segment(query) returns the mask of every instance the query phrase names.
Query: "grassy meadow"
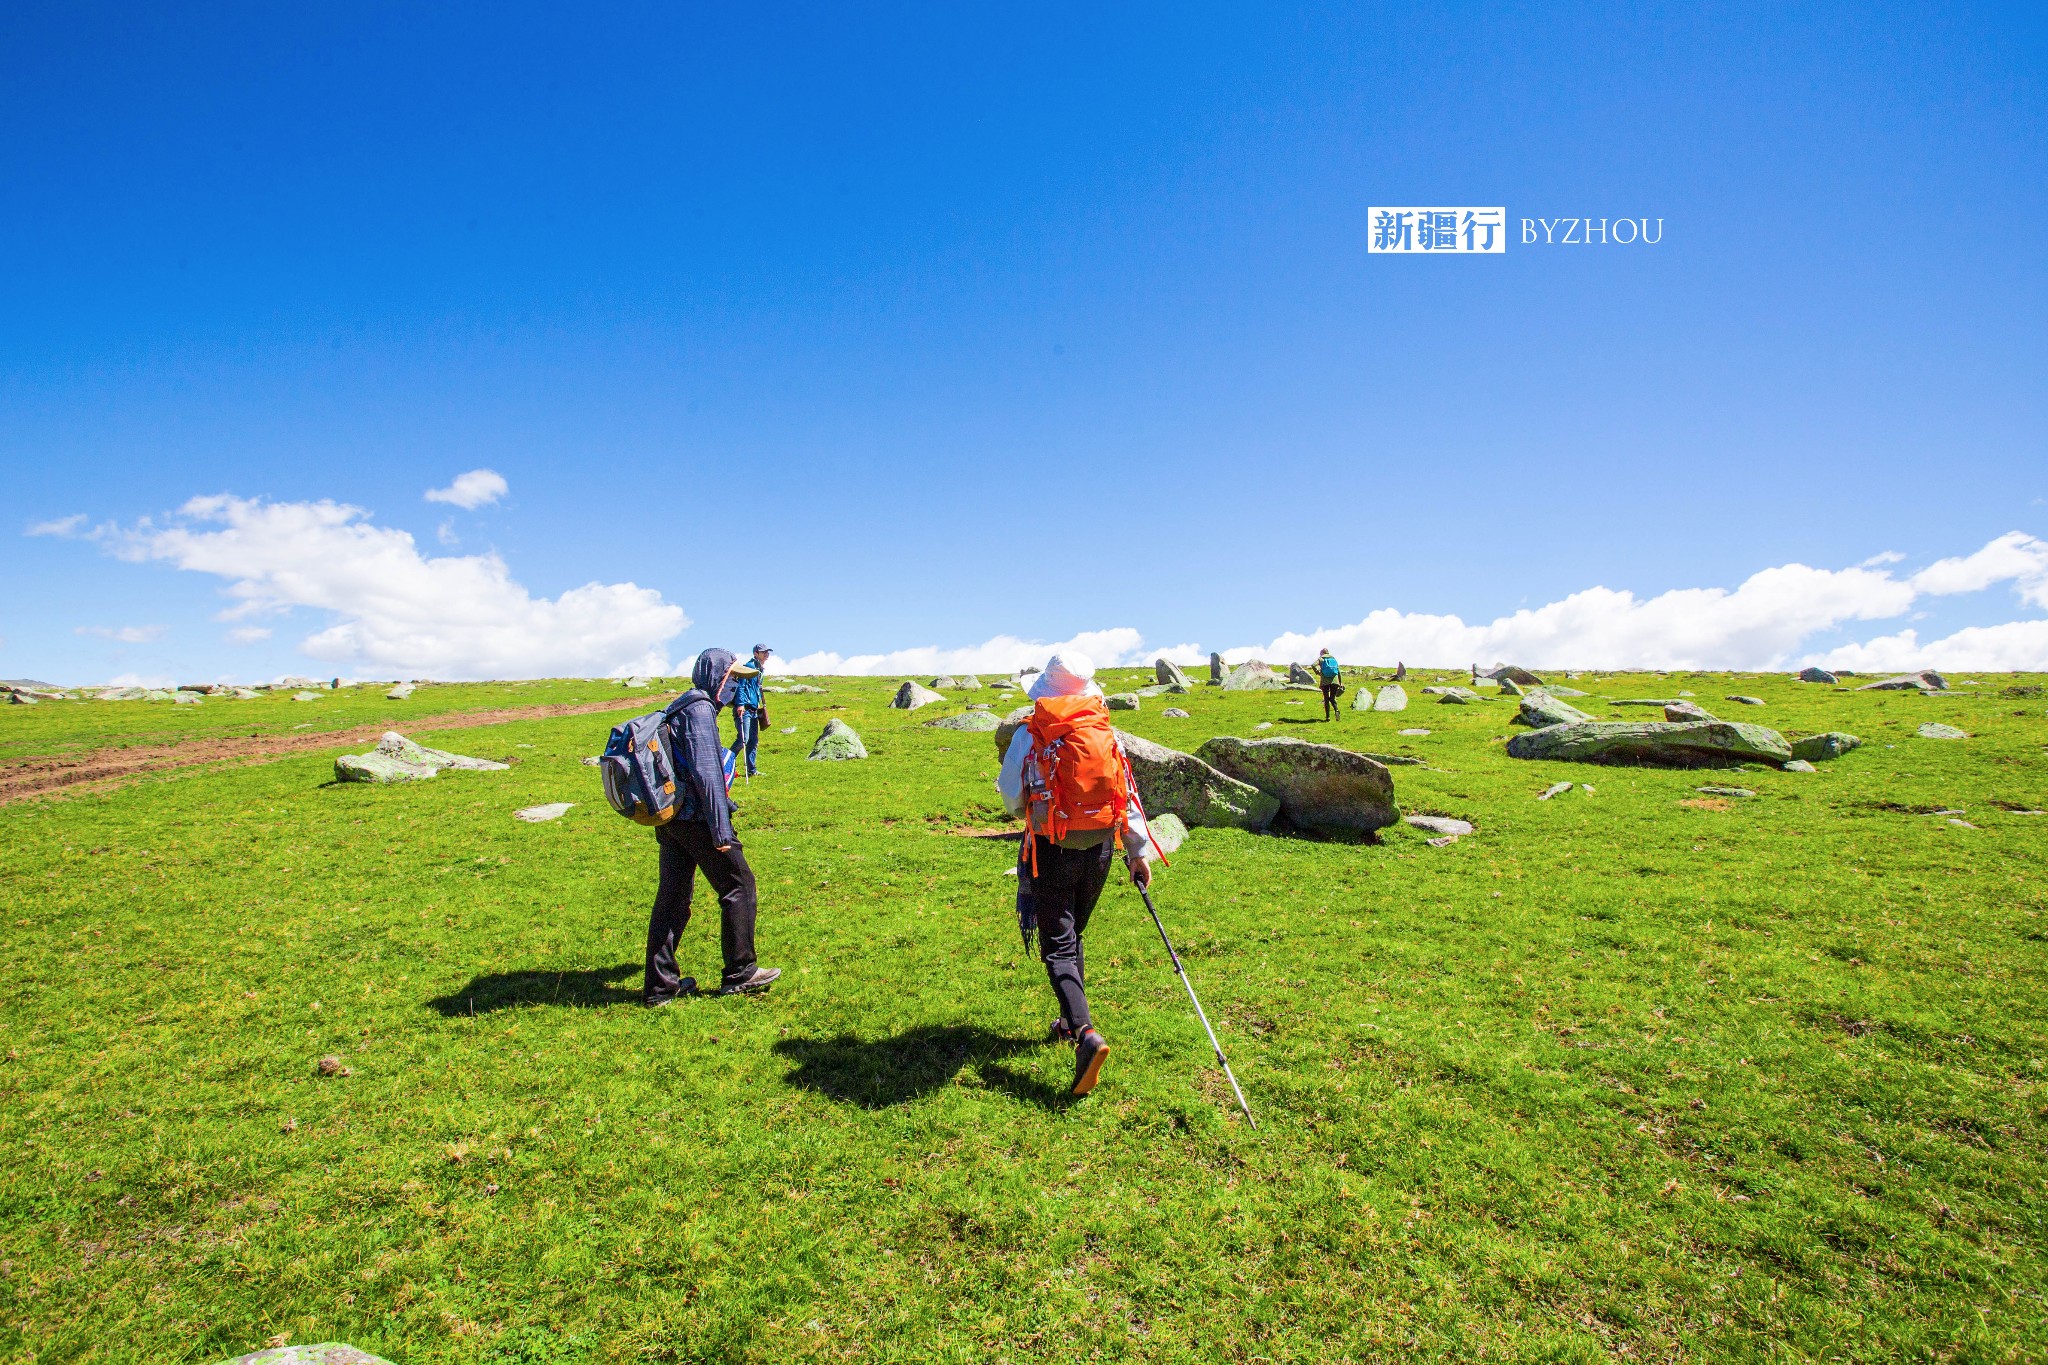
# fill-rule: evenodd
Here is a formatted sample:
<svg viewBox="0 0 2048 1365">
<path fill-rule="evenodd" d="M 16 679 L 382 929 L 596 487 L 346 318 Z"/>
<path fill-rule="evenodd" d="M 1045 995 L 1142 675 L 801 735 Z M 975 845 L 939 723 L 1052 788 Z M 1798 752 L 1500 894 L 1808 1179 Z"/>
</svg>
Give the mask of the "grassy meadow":
<svg viewBox="0 0 2048 1365">
<path fill-rule="evenodd" d="M 451 713 L 604 700 L 617 686 L 579 682 L 428 687 L 403 704 L 364 688 L 310 702 L 62 703 L 0 709 L 0 763 L 115 746 L 388 724 L 427 744 L 514 764 L 395 788 L 332 784 L 333 749 L 174 771 L 0 805 L 0 1360 L 207 1363 L 266 1343 L 344 1340 L 398 1362 L 1237 1360 L 2026 1361 L 2048 1359 L 2048 815 L 2048 705 L 2038 676 L 1952 675 L 1951 694 L 1859 693 L 1768 676 L 1582 675 L 1580 707 L 1685 692 L 1722 717 L 1867 740 L 1814 774 L 1604 768 L 1506 759 L 1512 701 L 1440 706 L 1410 678 L 1411 707 L 1322 724 L 1313 694 L 1152 697 L 1123 726 L 1186 751 L 1215 734 L 1282 734 L 1426 760 L 1393 770 L 1403 811 L 1466 817 L 1478 831 L 1445 848 L 1405 825 L 1363 844 L 1198 829 L 1160 878 L 1158 901 L 1261 1123 L 1244 1125 L 1133 891 L 1110 890 L 1089 932 L 1090 996 L 1115 1053 L 1094 1096 L 1069 1104 L 1070 1051 L 1041 1043 L 1054 1003 L 1013 928 L 1012 842 L 964 833 L 1002 826 L 991 737 L 921 723 L 1006 694 L 983 689 L 907 715 L 886 708 L 896 679 L 818 679 L 824 695 L 780 696 L 737 822 L 761 884 L 760 958 L 787 973 L 768 996 L 639 1007 L 640 958 L 656 867 L 651 834 L 610 813 L 584 758 L 630 710 L 437 731 Z M 716 980 L 716 905 L 701 884 L 681 965 Z M 803 762 L 826 717 L 862 734 L 867 762 Z M 578 801 L 559 822 L 523 825 L 514 808 Z M 1917 738 L 1929 719 L 1970 731 L 1963 742 Z M 1709 783 L 1752 788 L 1751 799 L 1701 797 Z"/>
</svg>

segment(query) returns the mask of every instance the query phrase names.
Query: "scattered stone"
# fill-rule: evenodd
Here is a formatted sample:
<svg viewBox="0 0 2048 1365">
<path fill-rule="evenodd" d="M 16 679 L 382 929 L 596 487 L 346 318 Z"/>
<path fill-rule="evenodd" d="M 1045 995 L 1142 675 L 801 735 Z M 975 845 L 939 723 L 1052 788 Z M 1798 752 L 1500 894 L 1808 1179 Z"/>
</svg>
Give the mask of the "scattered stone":
<svg viewBox="0 0 2048 1365">
<path fill-rule="evenodd" d="M 256 699 L 260 695 L 257 691 L 247 688 L 235 688 L 231 694 L 235 699 Z"/>
<path fill-rule="evenodd" d="M 940 693 L 921 686 L 913 681 L 906 680 L 900 686 L 890 704 L 893 709 L 914 710 L 920 707 L 945 700 Z"/>
<path fill-rule="evenodd" d="M 1781 771 L 1795 773 L 1817 773 L 1818 769 L 1810 762 L 1800 759 L 1794 759 L 1781 764 Z"/>
<path fill-rule="evenodd" d="M 1570 782 L 1560 782 L 1551 785 L 1536 798 L 1540 801 L 1548 801 L 1559 795 L 1569 792 L 1574 784 Z"/>
<path fill-rule="evenodd" d="M 102 691 L 97 698 L 101 701 L 119 701 L 142 700 L 147 697 L 147 690 L 139 687 L 117 687 Z"/>
<path fill-rule="evenodd" d="M 930 680 L 929 686 L 934 690 L 955 688 L 959 685 L 951 675 L 941 675 Z"/>
<path fill-rule="evenodd" d="M 954 685 L 957 690 L 980 690 L 983 686 L 976 675 L 969 674 L 957 677 Z"/>
<path fill-rule="evenodd" d="M 9 704 L 14 705 L 35 705 L 40 704 L 40 699 L 21 692 L 10 691 L 7 695 Z"/>
<path fill-rule="evenodd" d="M 1113 711 L 1137 711 L 1141 709 L 1141 700 L 1136 693 L 1121 693 L 1109 695 L 1106 699 L 1106 709 Z"/>
<path fill-rule="evenodd" d="M 1968 829 L 1978 829 L 1979 827 L 1965 820 L 1957 818 L 1951 818 L 1946 822 L 1952 826 Z"/>
<path fill-rule="evenodd" d="M 1369 711 L 1373 709 L 1374 703 L 1374 694 L 1371 689 L 1362 685 L 1355 688 L 1351 709 L 1358 711 Z"/>
<path fill-rule="evenodd" d="M 1156 683 L 1167 685 L 1189 686 L 1189 680 L 1184 670 L 1163 657 L 1155 660 L 1154 670 Z"/>
<path fill-rule="evenodd" d="M 1315 673 L 1305 665 L 1298 663 L 1290 663 L 1288 667 L 1287 680 L 1290 684 L 1294 684 L 1314 687 L 1318 685 L 1318 680 Z"/>
<path fill-rule="evenodd" d="M 475 771 L 504 771 L 511 765 L 426 748 L 396 732 L 386 732 L 373 751 L 359 755 L 342 755 L 335 760 L 336 781 L 384 784 L 429 779 L 444 769 Z"/>
<path fill-rule="evenodd" d="M 567 813 L 576 803 L 558 802 L 543 804 L 521 809 L 514 812 L 515 819 L 528 823 L 540 823 L 555 820 Z"/>
<path fill-rule="evenodd" d="M 1740 694 L 1725 696 L 1725 700 L 1748 706 L 1762 706 L 1766 704 L 1762 698 Z"/>
<path fill-rule="evenodd" d="M 1132 694 L 1141 697 L 1165 695 L 1173 690 L 1172 685 L 1168 684 L 1155 683 L 1135 689 Z"/>
<path fill-rule="evenodd" d="M 1681 698 L 1690 698 L 1696 695 L 1695 693 L 1689 690 L 1684 690 L 1679 692 L 1678 696 Z"/>
<path fill-rule="evenodd" d="M 1273 690 L 1285 686 L 1284 682 L 1268 665 L 1256 660 L 1251 660 L 1237 667 L 1223 678 L 1220 685 L 1225 690 L 1237 691 L 1256 690 Z"/>
<path fill-rule="evenodd" d="M 1798 681 L 1809 683 L 1834 684 L 1839 681 L 1837 674 L 1816 666 L 1809 666 L 1801 671 L 1797 676 Z"/>
<path fill-rule="evenodd" d="M 925 727 L 952 731 L 991 732 L 998 729 L 1001 722 L 992 712 L 985 710 L 970 710 L 957 715 L 941 717 L 924 723 Z"/>
<path fill-rule="evenodd" d="M 416 690 L 415 685 L 409 682 L 398 684 L 385 693 L 387 699 L 401 701 L 408 699 Z"/>
<path fill-rule="evenodd" d="M 780 728 L 779 733 L 786 734 L 792 734 L 796 733 L 798 727 L 794 726 L 789 726 Z"/>
<path fill-rule="evenodd" d="M 220 1365 L 392 1365 L 389 1361 L 341 1342 L 325 1342 L 309 1345 L 272 1347 L 231 1358 Z"/>
<path fill-rule="evenodd" d="M 1181 708 L 1167 708 L 1161 712 L 1162 718 L 1190 718 L 1190 713 Z"/>
<path fill-rule="evenodd" d="M 868 758 L 868 754 L 858 734 L 842 720 L 835 717 L 829 720 L 807 756 L 811 761 L 836 761 Z"/>
<path fill-rule="evenodd" d="M 1408 704 L 1408 698 L 1404 689 L 1397 684 L 1390 684 L 1380 689 L 1373 705 L 1373 710 L 1377 712 L 1397 712 L 1405 710 Z"/>
<path fill-rule="evenodd" d="M 1403 817 L 1404 823 L 1417 828 L 1428 830 L 1440 835 L 1457 836 L 1472 834 L 1475 826 L 1466 821 L 1450 817 L 1413 814 Z"/>
<path fill-rule="evenodd" d="M 1634 699 L 1609 700 L 1609 706 L 1652 706 L 1663 708 L 1677 703 L 1681 699 L 1675 698 L 1638 698 Z"/>
<path fill-rule="evenodd" d="M 1028 721 L 1034 710 L 1032 705 L 1028 704 L 1014 709 L 1001 720 L 995 733 L 995 741 L 996 751 L 999 758 L 1006 757 L 1009 745 L 1016 731 Z"/>
<path fill-rule="evenodd" d="M 1148 825 L 1153 843 L 1166 855 L 1170 857 L 1185 843 L 1189 832 L 1187 827 L 1177 815 L 1168 812 L 1148 817 Z"/>
<path fill-rule="evenodd" d="M 1756 794 L 1753 790 L 1736 787 L 1708 785 L 1695 788 L 1697 792 L 1708 795 L 1735 798 L 1753 798 Z"/>
<path fill-rule="evenodd" d="M 1665 706 L 1663 712 L 1666 720 L 1672 722 L 1688 722 L 1713 721 L 1717 719 L 1693 702 L 1680 700 Z"/>
<path fill-rule="evenodd" d="M 1497 665 L 1494 670 L 1485 675 L 1497 681 L 1510 682 L 1524 688 L 1543 686 L 1543 680 L 1528 670 L 1514 665 Z"/>
<path fill-rule="evenodd" d="M 1427 766 L 1424 759 L 1408 755 L 1392 755 L 1358 750 L 1362 756 L 1384 765 L 1395 766 Z"/>
<path fill-rule="evenodd" d="M 823 694 L 828 690 L 823 687 L 799 683 L 795 683 L 787 686 L 784 690 L 789 694 Z"/>
<path fill-rule="evenodd" d="M 1594 718 L 1552 694 L 1540 691 L 1523 696 L 1520 702 L 1517 714 L 1512 722 L 1534 728 L 1543 728 L 1551 725 L 1593 721 Z"/>
<path fill-rule="evenodd" d="M 1511 679 L 1502 679 L 1499 683 L 1499 690 L 1503 696 L 1521 697 L 1525 695 L 1525 689 Z"/>
<path fill-rule="evenodd" d="M 967 705 L 967 711 L 976 711 L 989 712 L 993 710 L 992 706 L 987 703 L 975 703 Z"/>
<path fill-rule="evenodd" d="M 338 1056 L 329 1055 L 320 1057 L 316 1064 L 316 1071 L 323 1076 L 345 1076 L 349 1074 L 349 1070 Z"/>
<path fill-rule="evenodd" d="M 1197 755 L 1224 774 L 1248 783 L 1279 799 L 1283 813 L 1292 823 L 1306 828 L 1371 832 L 1398 820 L 1391 776 L 1384 764 L 1335 746 L 1286 737 L 1257 741 L 1218 736 L 1202 746 Z"/>
<path fill-rule="evenodd" d="M 1119 730 L 1118 739 L 1129 760 L 1144 808 L 1152 816 L 1176 815 L 1190 827 L 1231 827 L 1257 831 L 1267 828 L 1282 807 L 1278 799 L 1248 783 L 1229 776 L 1198 757 Z"/>
<path fill-rule="evenodd" d="M 321 694 L 315 692 L 302 690 L 293 695 L 294 702 L 310 702 L 322 699 Z"/>
<path fill-rule="evenodd" d="M 1211 685 L 1220 685 L 1225 675 L 1225 666 L 1221 654 L 1212 652 L 1209 663 L 1210 676 L 1209 680 Z"/>
<path fill-rule="evenodd" d="M 631 689 L 642 689 L 651 685 L 652 680 L 645 676 L 636 676 L 624 680 L 622 686 Z"/>
<path fill-rule="evenodd" d="M 1830 760 L 1861 746 L 1863 742 L 1859 737 L 1843 732 L 1826 732 L 1821 734 L 1806 736 L 1792 741 L 1790 747 L 1794 758 L 1810 762 Z"/>
<path fill-rule="evenodd" d="M 1919 726 L 1916 733 L 1923 738 L 1949 740 L 1960 740 L 1970 738 L 1968 732 L 1952 726 L 1936 722 L 1927 722 Z"/>
<path fill-rule="evenodd" d="M 1541 690 L 1554 697 L 1575 698 L 1586 697 L 1589 693 L 1567 686 L 1545 684 Z"/>
<path fill-rule="evenodd" d="M 181 690 L 171 693 L 171 699 L 174 704 L 185 705 L 194 705 L 201 704 L 205 698 L 200 694 Z"/>
<path fill-rule="evenodd" d="M 1450 846 L 1458 842 L 1458 835 L 1446 835 L 1426 840 L 1428 846 L 1441 848 Z"/>
<path fill-rule="evenodd" d="M 1681 767 L 1721 766 L 1747 759 L 1779 765 L 1791 759 L 1790 747 L 1779 733 L 1764 726 L 1724 721 L 1660 722 L 1587 721 L 1554 725 L 1516 735 L 1508 741 L 1506 753 L 1514 758 Z"/>
<path fill-rule="evenodd" d="M 596 767 L 600 766 L 602 761 L 601 756 L 588 756 L 580 760 L 582 766 L 591 767 Z"/>
<path fill-rule="evenodd" d="M 1929 670 L 1900 675 L 1860 686 L 1855 690 L 1912 690 L 1926 692 L 1947 691 L 1948 687 L 1944 678 L 1936 672 Z"/>
<path fill-rule="evenodd" d="M 1484 700 L 1478 693 L 1461 687 L 1424 689 L 1426 693 L 1433 691 L 1438 694 L 1439 704 L 1467 705 Z"/>
<path fill-rule="evenodd" d="M 1426 737 L 1432 733 L 1428 728 L 1406 728 L 1396 732 L 1401 736 L 1418 737 Z"/>
</svg>

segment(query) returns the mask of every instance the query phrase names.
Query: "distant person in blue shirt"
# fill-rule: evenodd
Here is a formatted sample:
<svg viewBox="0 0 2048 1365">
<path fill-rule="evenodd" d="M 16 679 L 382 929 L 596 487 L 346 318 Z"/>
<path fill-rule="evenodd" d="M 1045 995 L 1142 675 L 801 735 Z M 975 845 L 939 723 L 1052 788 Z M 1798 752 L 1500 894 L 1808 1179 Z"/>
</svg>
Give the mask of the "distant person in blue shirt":
<svg viewBox="0 0 2048 1365">
<path fill-rule="evenodd" d="M 1317 662 L 1317 672 L 1324 709 L 1325 722 L 1342 718 L 1338 703 L 1343 691 L 1341 668 L 1338 661 L 1326 647 L 1320 652 Z"/>
<path fill-rule="evenodd" d="M 736 734 L 730 749 L 736 760 L 744 748 L 747 778 L 757 775 L 757 753 L 760 728 L 768 723 L 762 688 L 765 665 L 773 650 L 764 644 L 755 644 L 751 665 L 738 665 L 733 669 L 730 702 L 736 723 Z"/>
</svg>

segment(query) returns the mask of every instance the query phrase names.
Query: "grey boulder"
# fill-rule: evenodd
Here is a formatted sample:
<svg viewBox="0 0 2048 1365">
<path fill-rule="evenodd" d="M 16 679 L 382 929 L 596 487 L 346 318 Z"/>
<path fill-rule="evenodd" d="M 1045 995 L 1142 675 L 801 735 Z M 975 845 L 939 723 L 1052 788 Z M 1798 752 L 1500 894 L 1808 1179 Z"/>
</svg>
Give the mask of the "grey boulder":
<svg viewBox="0 0 2048 1365">
<path fill-rule="evenodd" d="M 969 674 L 958 676 L 955 680 L 954 685 L 956 689 L 965 690 L 980 690 L 983 686 L 976 675 Z"/>
<path fill-rule="evenodd" d="M 1691 701 L 1679 700 L 1667 704 L 1663 709 L 1665 720 L 1672 722 L 1684 722 L 1711 721 L 1717 719 Z"/>
<path fill-rule="evenodd" d="M 509 768 L 508 764 L 426 748 L 396 732 L 386 732 L 372 751 L 359 755 L 342 755 L 335 760 L 336 781 L 348 782 L 387 783 L 430 779 L 444 769 L 475 771 L 503 771 Z"/>
<path fill-rule="evenodd" d="M 1280 802 L 1270 794 L 1219 771 L 1200 758 L 1118 730 L 1118 740 L 1130 762 L 1141 802 L 1148 816 L 1174 815 L 1191 827 L 1235 827 L 1254 831 L 1266 828 L 1280 810 Z"/>
<path fill-rule="evenodd" d="M 1839 680 L 1836 674 L 1816 666 L 1809 666 L 1801 671 L 1797 676 L 1798 681 L 1809 683 L 1834 684 Z"/>
<path fill-rule="evenodd" d="M 1541 728 L 1553 725 L 1592 721 L 1593 717 L 1562 700 L 1544 691 L 1536 691 L 1522 696 L 1514 723 L 1534 728 Z"/>
<path fill-rule="evenodd" d="M 541 823 L 555 820 L 566 814 L 577 803 L 557 802 L 533 806 L 515 811 L 514 818 L 524 823 Z"/>
<path fill-rule="evenodd" d="M 1351 706 L 1354 711 L 1371 711 L 1374 706 L 1374 692 L 1369 688 L 1361 685 L 1356 688 Z"/>
<path fill-rule="evenodd" d="M 951 675 L 941 675 L 930 680 L 929 686 L 933 689 L 950 689 L 958 686 L 957 682 Z"/>
<path fill-rule="evenodd" d="M 1209 680 L 1212 685 L 1220 684 L 1225 676 L 1225 665 L 1220 653 L 1212 652 L 1209 663 L 1210 676 Z"/>
<path fill-rule="evenodd" d="M 1929 670 L 1904 674 L 1863 685 L 1856 689 L 1860 691 L 1875 690 L 1911 690 L 1927 692 L 1944 691 L 1948 690 L 1946 681 L 1939 673 Z"/>
<path fill-rule="evenodd" d="M 868 758 L 868 754 L 858 734 L 841 719 L 834 717 L 827 722 L 808 755 L 810 761 L 838 761 Z"/>
<path fill-rule="evenodd" d="M 1349 750 L 1289 737 L 1253 740 L 1217 736 L 1202 746 L 1196 755 L 1224 774 L 1249 784 L 1279 800 L 1282 812 L 1292 824 L 1310 829 L 1370 832 L 1398 821 L 1392 781 L 1386 765 Z"/>
<path fill-rule="evenodd" d="M 1517 666 L 1503 664 L 1497 666 L 1485 676 L 1501 682 L 1511 682 L 1525 688 L 1543 685 L 1543 680 L 1528 670 Z"/>
<path fill-rule="evenodd" d="M 1409 815 L 1402 818 L 1405 824 L 1440 835 L 1451 836 L 1468 835 L 1474 833 L 1474 826 L 1469 822 L 1451 817 L 1424 815 Z"/>
<path fill-rule="evenodd" d="M 1220 685 L 1224 690 L 1237 691 L 1278 689 L 1285 686 L 1284 680 L 1263 662 L 1251 660 L 1230 671 L 1222 680 Z"/>
<path fill-rule="evenodd" d="M 941 694 L 911 681 L 907 680 L 901 684 L 890 704 L 894 709 L 914 710 L 920 707 L 945 700 Z"/>
<path fill-rule="evenodd" d="M 1155 681 L 1160 684 L 1170 685 L 1189 686 L 1189 680 L 1185 672 L 1178 666 L 1163 657 L 1154 660 Z"/>
<path fill-rule="evenodd" d="M 1167 708 L 1161 712 L 1162 718 L 1189 718 L 1190 713 L 1180 708 Z"/>
<path fill-rule="evenodd" d="M 1739 704 L 1750 706 L 1762 706 L 1766 704 L 1762 698 L 1746 695 L 1737 694 L 1726 696 L 1725 700 Z"/>
<path fill-rule="evenodd" d="M 1830 760 L 1861 746 L 1863 742 L 1859 737 L 1843 732 L 1826 732 L 1821 734 L 1806 736 L 1792 741 L 1790 747 L 1794 758 L 1811 762 Z"/>
<path fill-rule="evenodd" d="M 1792 760 L 1790 747 L 1779 733 L 1761 725 L 1722 721 L 1658 722 L 1588 721 L 1549 726 L 1514 736 L 1505 747 L 1510 758 L 1671 767 L 1725 766 L 1748 760 L 1779 764 Z"/>
<path fill-rule="evenodd" d="M 1164 813 L 1149 818 L 1148 823 L 1153 845 L 1169 857 L 1178 851 L 1188 837 L 1188 827 L 1175 814 Z"/>
<path fill-rule="evenodd" d="M 1141 698 L 1135 693 L 1110 694 L 1106 699 L 1106 709 L 1113 711 L 1137 711 L 1141 709 Z"/>
<path fill-rule="evenodd" d="M 961 714 L 938 718 L 924 723 L 926 727 L 953 731 L 992 732 L 999 728 L 1001 722 L 992 712 L 985 710 L 970 710 Z"/>
<path fill-rule="evenodd" d="M 1028 704 L 1014 709 L 1001 719 L 995 732 L 995 747 L 999 758 L 1005 757 L 1012 739 L 1018 729 L 1022 728 L 1029 719 L 1033 711 L 1033 706 Z"/>
<path fill-rule="evenodd" d="M 416 689 L 413 683 L 401 683 L 387 691 L 385 695 L 386 699 L 402 701 L 408 699 Z"/>
<path fill-rule="evenodd" d="M 1408 697 L 1404 689 L 1397 684 L 1390 684 L 1380 689 L 1372 708 L 1375 712 L 1397 712 L 1405 710 L 1408 704 Z"/>
<path fill-rule="evenodd" d="M 1936 722 L 1928 722 L 1919 726 L 1916 732 L 1922 738 L 1949 740 L 1958 740 L 1970 738 L 1968 732 L 1952 726 Z"/>
<path fill-rule="evenodd" d="M 1308 666 L 1298 663 L 1290 663 L 1288 667 L 1287 680 L 1290 684 L 1313 686 L 1319 684 L 1315 673 Z"/>
</svg>

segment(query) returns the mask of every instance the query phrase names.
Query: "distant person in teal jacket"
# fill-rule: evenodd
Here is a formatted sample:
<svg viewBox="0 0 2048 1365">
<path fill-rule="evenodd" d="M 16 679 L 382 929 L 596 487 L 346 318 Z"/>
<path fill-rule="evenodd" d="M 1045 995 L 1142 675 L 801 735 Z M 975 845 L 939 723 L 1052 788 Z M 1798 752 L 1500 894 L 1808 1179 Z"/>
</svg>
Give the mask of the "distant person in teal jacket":
<svg viewBox="0 0 2048 1365">
<path fill-rule="evenodd" d="M 754 646 L 752 665 L 737 665 L 732 671 L 730 704 L 735 718 L 736 734 L 730 749 L 736 760 L 744 747 L 747 778 L 757 775 L 757 752 L 760 729 L 769 722 L 762 689 L 765 665 L 773 651 L 763 643 Z"/>
<path fill-rule="evenodd" d="M 1326 647 L 1320 652 L 1317 662 L 1317 671 L 1326 722 L 1342 718 L 1338 702 L 1343 690 L 1341 665 Z"/>
</svg>

